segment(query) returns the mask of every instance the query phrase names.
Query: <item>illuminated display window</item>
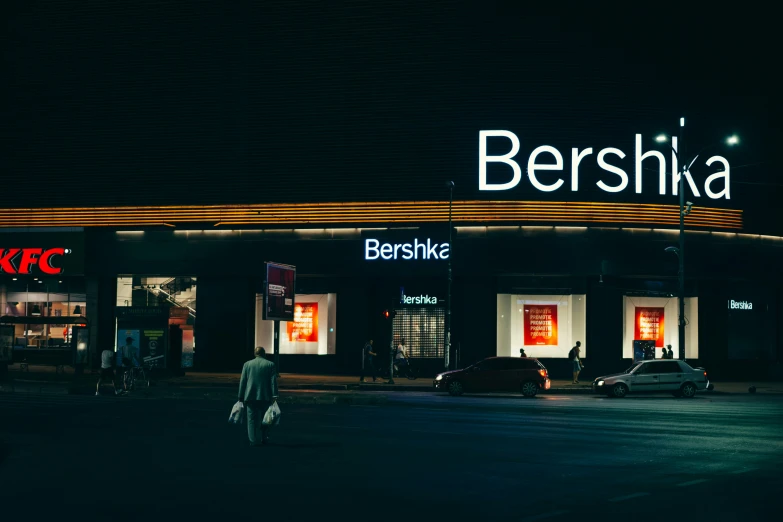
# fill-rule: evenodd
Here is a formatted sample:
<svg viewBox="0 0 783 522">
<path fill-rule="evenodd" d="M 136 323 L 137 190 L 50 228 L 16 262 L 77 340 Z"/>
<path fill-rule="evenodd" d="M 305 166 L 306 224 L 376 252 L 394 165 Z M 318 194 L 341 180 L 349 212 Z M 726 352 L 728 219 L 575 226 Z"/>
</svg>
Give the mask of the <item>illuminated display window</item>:
<svg viewBox="0 0 783 522">
<path fill-rule="evenodd" d="M 279 353 L 285 355 L 326 355 L 335 353 L 336 327 L 336 294 L 296 294 L 294 301 L 294 321 L 280 321 L 280 342 Z M 263 296 L 259 293 L 256 297 L 256 333 L 255 338 L 256 346 L 264 346 L 268 354 L 273 353 L 274 339 L 274 321 L 262 319 L 263 304 Z"/>
<path fill-rule="evenodd" d="M 586 341 L 586 295 L 533 295 L 499 294 L 497 298 L 497 355 L 519 357 L 519 348 L 524 348 L 527 357 L 544 358 L 567 358 L 569 351 L 577 341 L 581 341 L 581 357 L 586 357 L 588 348 Z"/>
<path fill-rule="evenodd" d="M 633 359 L 633 340 L 655 341 L 655 359 L 661 358 L 663 346 L 671 345 L 674 351 L 675 358 L 678 358 L 678 297 L 648 297 L 624 296 L 623 359 Z M 686 359 L 698 359 L 698 298 L 685 298 L 686 335 Z"/>
</svg>

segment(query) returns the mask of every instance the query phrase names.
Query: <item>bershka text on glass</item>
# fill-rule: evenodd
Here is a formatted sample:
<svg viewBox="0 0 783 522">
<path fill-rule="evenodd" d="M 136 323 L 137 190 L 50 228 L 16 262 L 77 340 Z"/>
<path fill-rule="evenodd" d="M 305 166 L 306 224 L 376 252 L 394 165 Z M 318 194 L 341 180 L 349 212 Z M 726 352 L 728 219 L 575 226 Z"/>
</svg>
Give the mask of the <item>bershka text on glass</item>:
<svg viewBox="0 0 783 522">
<path fill-rule="evenodd" d="M 52 248 L 48 249 L 38 248 L 4 248 L 0 247 L 0 273 L 4 273 L 18 275 L 29 275 L 33 273 L 32 270 L 36 266 L 42 274 L 51 275 L 58 275 L 63 273 L 63 268 L 54 266 L 53 262 L 55 258 L 72 253 L 70 249 L 60 248 Z"/>
<path fill-rule="evenodd" d="M 450 248 L 449 243 L 437 243 L 428 238 L 425 242 L 421 242 L 416 238 L 413 243 L 382 243 L 376 239 L 365 239 L 365 260 L 376 260 L 380 259 L 389 260 L 395 259 L 412 260 L 443 260 L 448 259 L 450 253 Z"/>
<path fill-rule="evenodd" d="M 402 304 L 429 304 L 433 305 L 438 304 L 438 298 L 435 296 L 424 295 L 416 296 L 410 296 L 402 295 L 400 302 Z"/>
<path fill-rule="evenodd" d="M 479 132 L 479 191 L 504 191 L 516 187 L 522 179 L 522 172 L 519 163 L 514 159 L 520 150 L 520 141 L 514 133 L 506 130 L 488 130 Z M 642 194 L 642 161 L 658 159 L 659 195 L 667 195 L 667 177 L 671 175 L 671 185 L 672 195 L 678 195 L 678 185 L 680 177 L 678 171 L 678 158 L 674 151 L 678 150 L 678 141 L 676 137 L 672 137 L 672 169 L 668 175 L 665 154 L 655 150 L 643 151 L 642 134 L 635 134 L 635 193 Z M 531 152 L 527 162 L 527 175 L 533 187 L 542 192 L 553 192 L 559 189 L 565 184 L 565 180 L 559 177 L 547 184 L 538 179 L 542 172 L 564 171 L 564 161 L 561 152 L 555 147 L 544 145 L 536 148 Z M 618 148 L 609 147 L 600 150 L 597 155 L 598 166 L 603 170 L 619 177 L 611 182 L 599 180 L 595 184 L 603 191 L 612 193 L 623 192 L 629 186 L 629 177 L 625 170 L 607 162 L 607 156 L 614 156 L 623 160 L 627 155 Z M 706 159 L 706 165 L 720 164 L 724 169 L 714 173 L 706 178 L 703 188 L 705 195 L 711 199 L 730 198 L 730 166 L 728 160 L 718 155 Z M 594 152 L 593 147 L 583 149 L 571 148 L 571 192 L 579 191 L 579 166 L 582 161 Z M 513 169 L 513 179 L 504 183 L 489 183 L 487 177 L 487 167 L 489 163 L 504 163 Z M 487 155 L 488 138 L 508 138 L 511 142 L 511 150 L 504 155 Z M 701 197 L 701 193 L 689 170 L 683 175 L 694 197 Z M 541 154 L 555 159 L 553 163 L 538 163 Z M 715 191 L 713 185 L 717 183 L 720 190 Z"/>
<path fill-rule="evenodd" d="M 752 302 L 743 301 L 739 301 L 729 300 L 729 309 L 738 310 L 752 310 L 753 306 Z"/>
</svg>

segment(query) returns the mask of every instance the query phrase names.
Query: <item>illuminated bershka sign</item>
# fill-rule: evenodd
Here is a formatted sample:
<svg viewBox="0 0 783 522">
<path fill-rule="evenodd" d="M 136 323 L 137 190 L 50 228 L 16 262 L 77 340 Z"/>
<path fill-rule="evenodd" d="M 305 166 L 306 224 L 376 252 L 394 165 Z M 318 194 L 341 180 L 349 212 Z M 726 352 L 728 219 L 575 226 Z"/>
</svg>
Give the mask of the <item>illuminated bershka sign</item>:
<svg viewBox="0 0 783 522">
<path fill-rule="evenodd" d="M 450 252 L 450 247 L 449 243 L 443 243 L 433 242 L 430 238 L 420 242 L 417 237 L 413 243 L 409 242 L 403 243 L 382 243 L 377 239 L 365 239 L 364 258 L 369 261 L 381 259 L 386 260 L 394 260 L 398 259 L 407 260 L 443 260 L 448 259 Z"/>
<path fill-rule="evenodd" d="M 59 275 L 64 273 L 64 271 L 62 263 L 64 256 L 71 254 L 71 250 L 64 248 L 6 248 L 0 247 L 0 273 L 19 275 L 41 274 L 48 275 Z"/>
<path fill-rule="evenodd" d="M 570 192 L 578 192 L 581 183 L 593 182 L 602 190 L 609 193 L 625 192 L 632 185 L 636 194 L 642 194 L 643 187 L 642 180 L 643 172 L 647 170 L 646 176 L 654 175 L 657 169 L 658 195 L 667 195 L 667 187 L 673 196 L 678 194 L 679 173 L 676 152 L 678 145 L 676 137 L 672 137 L 671 168 L 667 170 L 667 161 L 664 153 L 654 150 L 644 151 L 642 134 L 635 134 L 634 175 L 632 181 L 622 164 L 627 154 L 618 148 L 608 147 L 596 152 L 595 161 L 605 174 L 596 179 L 586 180 L 580 179 L 580 165 L 595 153 L 593 148 L 572 148 L 570 156 L 570 173 L 567 175 L 563 154 L 556 147 L 545 145 L 539 146 L 530 153 L 526 165 L 527 178 L 534 189 L 543 192 L 552 192 L 569 189 L 563 187 L 570 185 Z M 479 132 L 479 191 L 503 191 L 515 188 L 522 180 L 522 158 L 517 158 L 520 148 L 520 141 L 514 133 L 506 130 L 488 130 Z M 695 197 L 707 196 L 712 199 L 730 199 L 730 166 L 728 160 L 721 156 L 712 156 L 705 160 L 706 166 L 719 169 L 707 177 L 701 185 L 694 180 L 689 170 L 684 175 L 688 188 Z M 511 179 L 503 182 L 489 182 L 487 173 L 488 167 L 492 163 L 510 166 L 513 173 Z M 488 155 L 488 143 L 490 139 L 499 141 L 510 140 L 512 146 L 504 155 Z M 500 168 L 492 176 L 500 179 L 509 170 Z M 641 167 L 644 161 L 647 168 Z"/>
</svg>

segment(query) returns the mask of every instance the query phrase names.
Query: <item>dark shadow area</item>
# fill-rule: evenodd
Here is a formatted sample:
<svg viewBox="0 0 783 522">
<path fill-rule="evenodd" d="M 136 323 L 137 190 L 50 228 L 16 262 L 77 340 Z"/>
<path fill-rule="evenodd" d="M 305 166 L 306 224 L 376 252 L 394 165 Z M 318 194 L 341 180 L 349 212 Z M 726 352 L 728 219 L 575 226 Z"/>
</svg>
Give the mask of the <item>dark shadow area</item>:
<svg viewBox="0 0 783 522">
<path fill-rule="evenodd" d="M 11 453 L 11 448 L 8 444 L 0 442 L 0 465 L 1 465 L 7 460 Z"/>
<path fill-rule="evenodd" d="M 342 444 L 337 442 L 311 443 L 280 442 L 273 442 L 271 441 L 267 443 L 267 446 L 272 447 L 277 447 L 293 449 L 306 449 L 310 448 L 314 449 L 321 448 L 335 448 L 342 447 Z"/>
</svg>

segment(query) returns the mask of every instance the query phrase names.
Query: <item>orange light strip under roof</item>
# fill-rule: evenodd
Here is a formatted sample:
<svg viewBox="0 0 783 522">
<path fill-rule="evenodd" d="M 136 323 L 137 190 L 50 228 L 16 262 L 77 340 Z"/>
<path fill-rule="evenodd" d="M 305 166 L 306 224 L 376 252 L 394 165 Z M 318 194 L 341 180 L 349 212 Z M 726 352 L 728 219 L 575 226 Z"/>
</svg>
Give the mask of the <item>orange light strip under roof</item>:
<svg viewBox="0 0 783 522">
<path fill-rule="evenodd" d="M 205 223 L 225 225 L 326 224 L 334 225 L 368 223 L 417 223 L 444 222 L 448 220 L 448 202 L 376 202 L 186 206 L 130 207 L 83 207 L 27 209 L 0 209 L 0 227 L 90 227 L 171 226 L 176 223 Z M 601 223 L 679 225 L 679 205 L 582 202 L 503 201 L 454 201 L 452 209 L 452 220 L 463 224 L 491 222 L 518 223 Z M 742 230 L 743 218 L 741 210 L 705 207 L 695 207 L 685 222 L 689 227 Z"/>
</svg>

